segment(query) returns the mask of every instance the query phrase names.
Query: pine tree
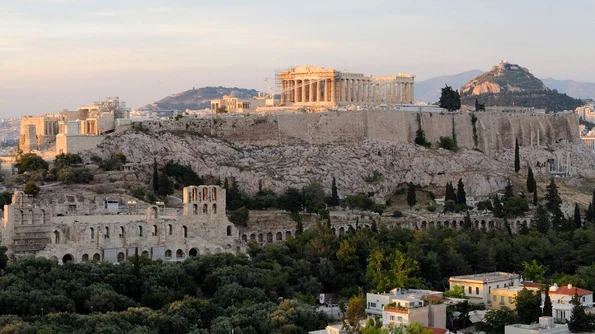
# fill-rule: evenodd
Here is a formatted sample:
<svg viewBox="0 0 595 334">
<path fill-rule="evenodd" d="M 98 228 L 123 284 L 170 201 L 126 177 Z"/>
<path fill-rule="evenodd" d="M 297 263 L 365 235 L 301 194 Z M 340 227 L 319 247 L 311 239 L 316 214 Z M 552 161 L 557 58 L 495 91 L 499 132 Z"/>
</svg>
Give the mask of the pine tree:
<svg viewBox="0 0 595 334">
<path fill-rule="evenodd" d="M 408 185 L 407 194 L 407 202 L 410 207 L 412 207 L 417 203 L 416 198 L 416 191 L 415 186 L 411 181 Z"/>
<path fill-rule="evenodd" d="M 576 204 L 575 202 L 574 216 L 573 220 L 574 226 L 574 228 L 581 228 L 582 224 L 581 217 L 580 209 L 577 202 Z"/>
<path fill-rule="evenodd" d="M 514 168 L 516 173 L 518 173 L 520 169 L 520 161 L 519 148 L 518 139 L 515 139 L 515 149 L 514 164 Z"/>
<path fill-rule="evenodd" d="M 551 299 L 549 295 L 549 286 L 546 286 L 545 289 L 545 294 L 543 311 L 542 315 L 551 317 L 552 315 L 552 304 Z"/>
<path fill-rule="evenodd" d="M 564 218 L 563 214 L 561 210 L 562 201 L 559 195 L 557 187 L 554 178 L 550 178 L 550 184 L 546 188 L 547 193 L 545 197 L 546 201 L 546 207 L 547 211 L 551 213 L 552 217 L 552 222 L 554 229 L 558 230 L 562 227 Z"/>
<path fill-rule="evenodd" d="M 568 327 L 569 331 L 574 333 L 579 332 L 591 332 L 594 328 L 593 317 L 586 314 L 585 309 L 580 300 L 577 289 L 575 289 L 575 293 L 571 301 L 572 306 L 573 304 L 572 313 L 570 319 L 568 323 Z"/>
<path fill-rule="evenodd" d="M 547 233 L 551 226 L 548 211 L 541 205 L 539 205 L 536 210 L 534 218 L 532 221 L 532 226 L 538 231 L 543 234 Z"/>
<path fill-rule="evenodd" d="M 163 198 L 174 193 L 173 184 L 169 179 L 165 172 L 162 172 L 160 176 L 158 178 L 158 187 L 156 192 L 159 197 Z"/>
<path fill-rule="evenodd" d="M 462 179 L 459 179 L 458 182 L 457 186 L 456 201 L 457 204 L 462 204 L 466 205 L 466 193 L 464 187 L 464 185 Z"/>
<path fill-rule="evenodd" d="M 527 182 L 527 191 L 531 193 L 532 193 L 535 191 L 536 187 L 536 183 L 533 172 L 531 167 L 528 168 Z"/>
<path fill-rule="evenodd" d="M 159 185 L 159 181 L 158 170 L 157 166 L 156 157 L 154 157 L 153 171 L 152 180 L 152 187 L 154 192 L 156 193 L 158 189 Z"/>
<path fill-rule="evenodd" d="M 459 93 L 451 87 L 446 84 L 445 87 L 441 89 L 441 95 L 439 100 L 439 104 L 440 108 L 448 109 L 448 111 L 453 111 L 461 109 L 461 101 Z"/>
</svg>

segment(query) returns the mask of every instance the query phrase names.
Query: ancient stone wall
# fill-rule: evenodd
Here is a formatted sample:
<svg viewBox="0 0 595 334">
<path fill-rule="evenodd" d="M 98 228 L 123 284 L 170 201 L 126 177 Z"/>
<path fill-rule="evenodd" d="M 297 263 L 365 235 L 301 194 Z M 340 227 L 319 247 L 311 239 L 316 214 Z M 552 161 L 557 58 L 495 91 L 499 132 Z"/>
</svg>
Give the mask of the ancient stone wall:
<svg viewBox="0 0 595 334">
<path fill-rule="evenodd" d="M 543 146 L 566 140 L 572 142 L 579 141 L 578 126 L 578 119 L 575 113 L 544 114 L 496 113 L 420 113 L 405 111 L 379 110 L 367 111 L 334 111 L 323 113 L 276 113 L 235 117 L 229 116 L 204 119 L 188 119 L 134 123 L 132 128 L 138 131 L 163 132 L 182 131 L 202 135 L 211 136 L 241 145 L 274 146 L 297 142 L 319 145 L 333 142 L 360 143 L 366 138 L 404 143 L 413 143 L 420 123 L 426 137 L 435 147 L 443 136 L 455 136 L 459 147 L 465 149 L 478 149 L 487 154 L 493 154 L 503 150 L 513 148 L 517 138 L 521 146 L 530 146 L 539 144 Z M 472 115 L 477 118 L 474 129 Z M 478 135 L 475 144 L 474 132 Z"/>
</svg>

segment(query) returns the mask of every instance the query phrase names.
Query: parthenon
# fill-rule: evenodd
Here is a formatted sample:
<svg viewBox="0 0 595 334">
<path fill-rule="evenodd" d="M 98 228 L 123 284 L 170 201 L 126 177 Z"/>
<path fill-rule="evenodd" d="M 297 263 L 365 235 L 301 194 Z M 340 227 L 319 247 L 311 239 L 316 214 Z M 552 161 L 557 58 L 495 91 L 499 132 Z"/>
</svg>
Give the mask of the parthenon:
<svg viewBox="0 0 595 334">
<path fill-rule="evenodd" d="M 281 105 L 312 106 L 331 106 L 361 104 L 412 104 L 414 100 L 414 75 L 400 73 L 396 76 L 375 76 L 356 73 L 348 73 L 322 67 L 306 66 L 300 66 L 279 73 L 278 78 L 281 88 Z"/>
</svg>

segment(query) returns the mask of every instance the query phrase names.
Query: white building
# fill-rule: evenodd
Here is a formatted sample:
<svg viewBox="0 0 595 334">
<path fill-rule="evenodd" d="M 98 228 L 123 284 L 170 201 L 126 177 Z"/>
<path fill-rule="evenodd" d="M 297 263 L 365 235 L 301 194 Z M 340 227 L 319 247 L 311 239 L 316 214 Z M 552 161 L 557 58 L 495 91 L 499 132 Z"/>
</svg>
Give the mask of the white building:
<svg viewBox="0 0 595 334">
<path fill-rule="evenodd" d="M 491 272 L 489 273 L 475 274 L 471 275 L 455 276 L 449 278 L 449 286 L 451 290 L 455 286 L 459 286 L 463 287 L 466 295 L 471 303 L 483 303 L 487 306 L 490 301 L 490 293 L 492 289 L 496 289 L 520 285 L 520 277 L 518 274 L 501 272 Z"/>
<path fill-rule="evenodd" d="M 560 287 L 556 284 L 555 284 L 549 288 L 549 294 L 552 304 L 552 315 L 555 321 L 560 321 L 562 322 L 570 320 L 573 306 L 571 301 L 576 291 L 583 306 L 587 308 L 593 307 L 593 292 L 588 290 L 575 287 L 570 284 Z M 542 300 L 545 298 L 543 295 Z"/>
<path fill-rule="evenodd" d="M 446 304 L 442 303 L 444 298 L 442 292 L 427 290 L 401 289 L 397 288 L 390 291 L 390 293 L 382 293 L 380 294 L 368 293 L 366 297 L 366 312 L 370 318 L 378 315 L 382 317 L 383 325 L 387 326 L 391 324 L 400 325 L 407 325 L 416 321 L 424 326 L 442 328 L 446 328 Z"/>
<path fill-rule="evenodd" d="M 505 334 L 565 334 L 569 333 L 568 326 L 565 324 L 555 324 L 553 317 L 540 317 L 538 323 L 529 325 L 519 324 L 509 325 L 505 327 Z"/>
</svg>

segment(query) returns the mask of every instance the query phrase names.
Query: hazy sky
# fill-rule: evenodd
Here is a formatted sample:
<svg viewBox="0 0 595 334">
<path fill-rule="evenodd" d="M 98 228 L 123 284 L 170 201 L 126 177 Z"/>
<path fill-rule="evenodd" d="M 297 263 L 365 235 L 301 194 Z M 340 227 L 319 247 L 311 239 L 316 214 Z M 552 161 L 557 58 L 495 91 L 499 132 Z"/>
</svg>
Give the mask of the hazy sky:
<svg viewBox="0 0 595 334">
<path fill-rule="evenodd" d="M 117 95 L 133 107 L 153 102 L 167 95 L 195 87 L 210 85 L 238 86 L 266 91 L 265 77 L 273 80 L 275 71 L 297 65 L 309 64 L 385 76 L 406 71 L 415 75 L 417 80 L 474 69 L 488 70 L 502 59 L 521 64 L 539 77 L 595 81 L 595 46 L 593 42 L 595 0 L 516 0 L 409 0 L 166 0 L 0 0 L 0 118 L 70 109 L 108 96 Z"/>
</svg>

